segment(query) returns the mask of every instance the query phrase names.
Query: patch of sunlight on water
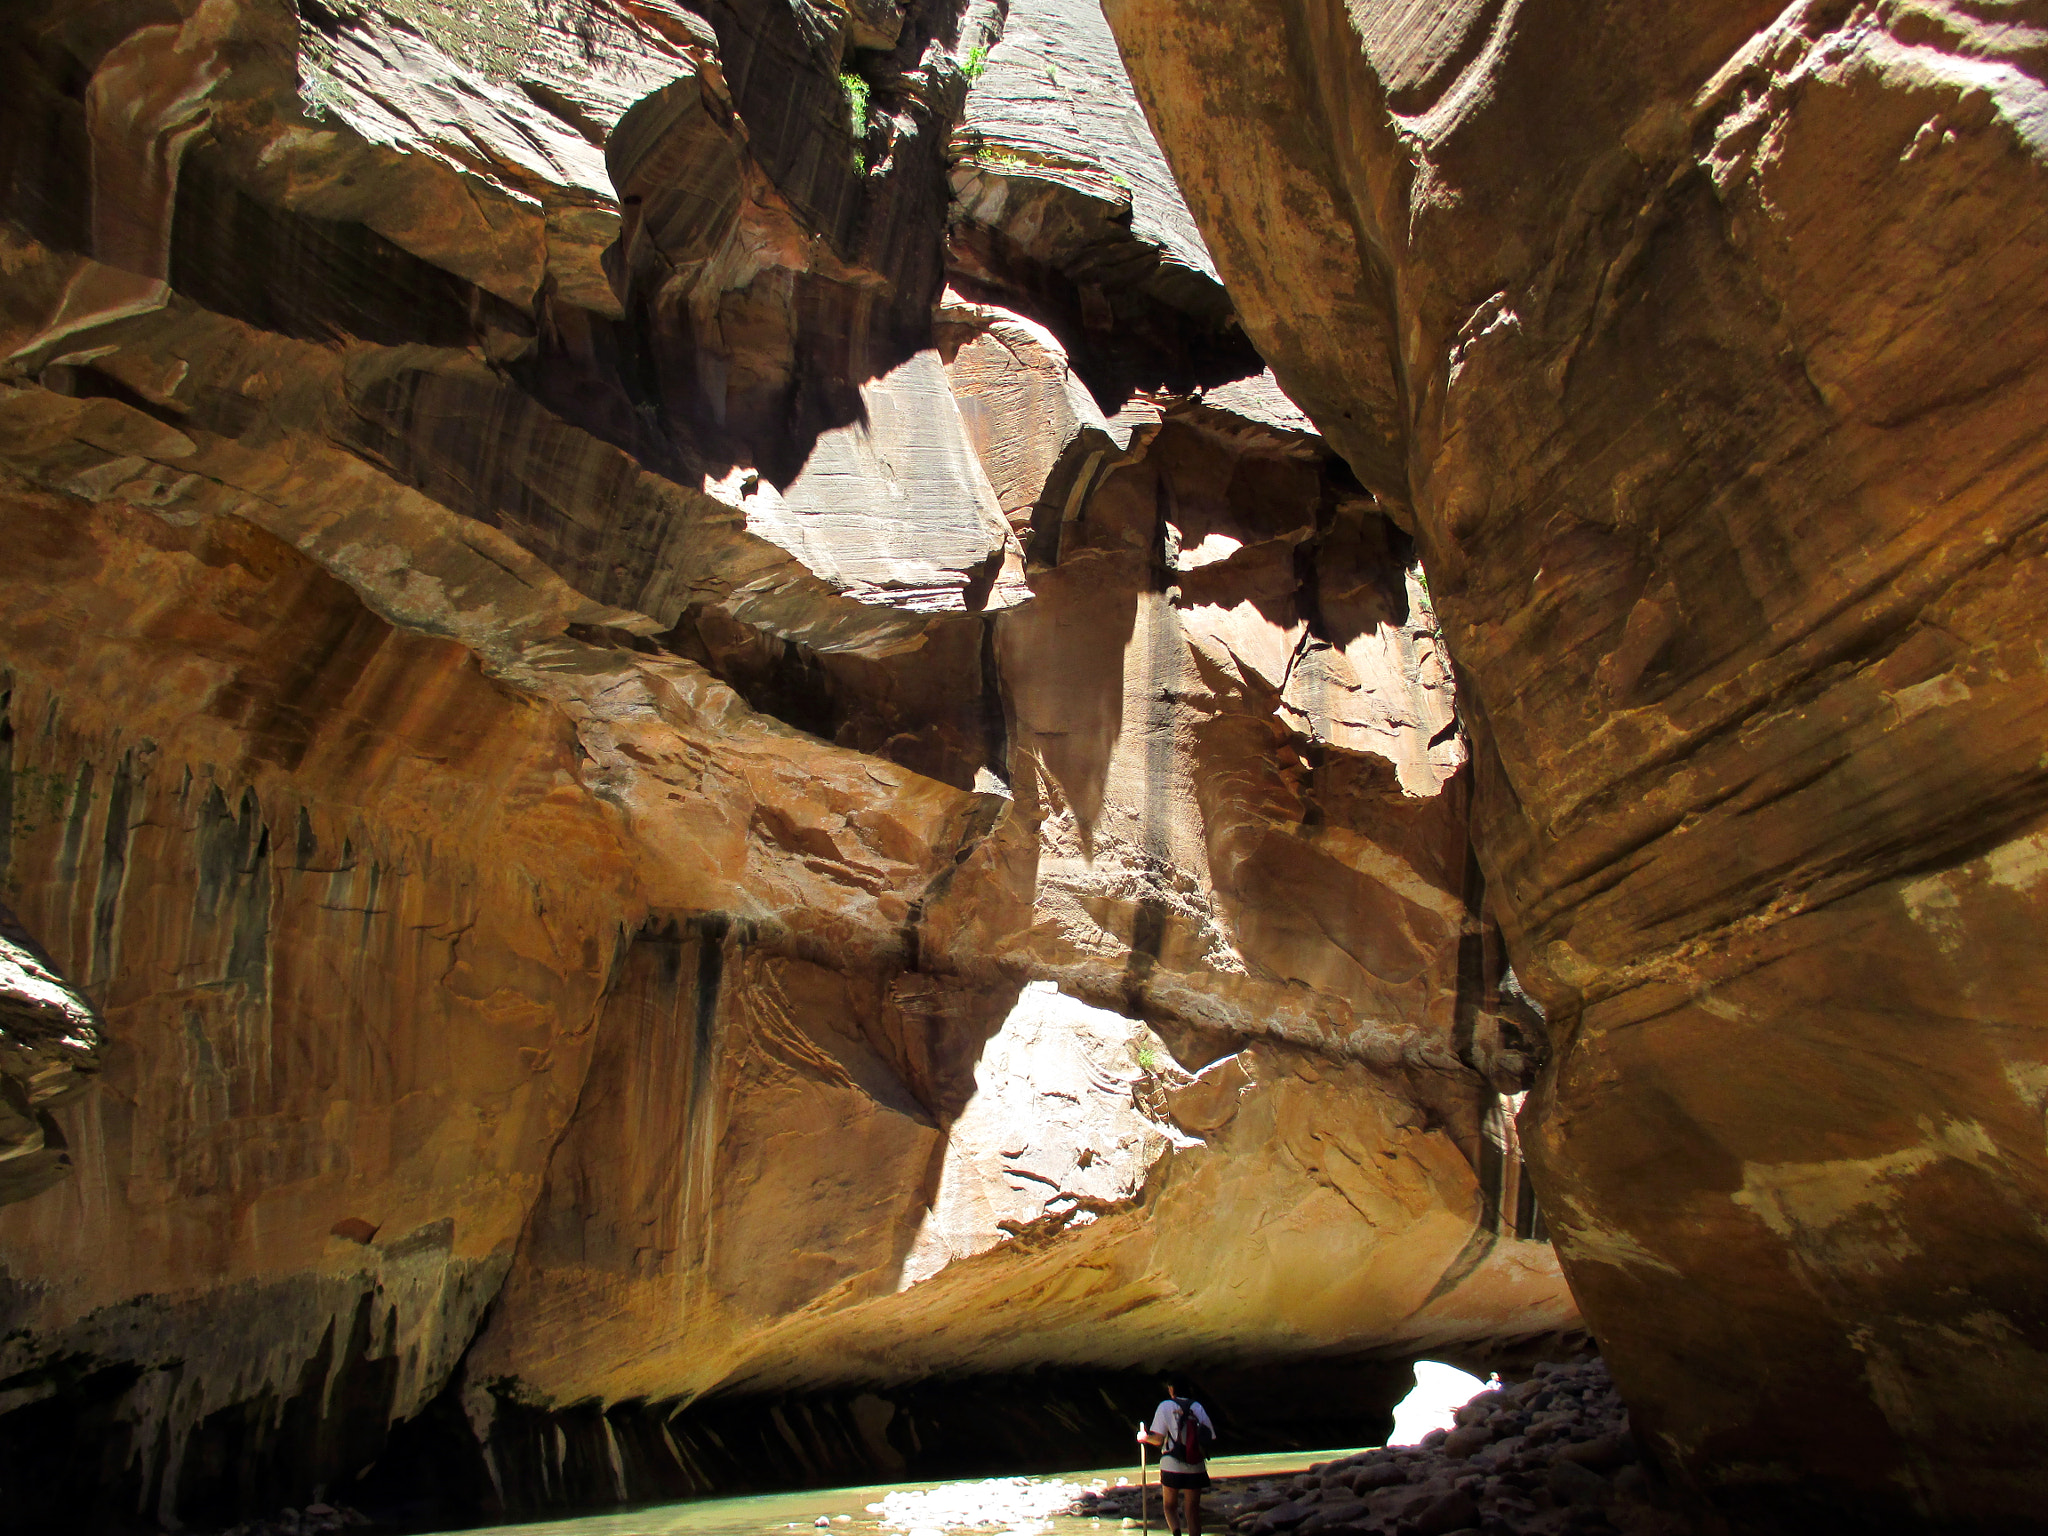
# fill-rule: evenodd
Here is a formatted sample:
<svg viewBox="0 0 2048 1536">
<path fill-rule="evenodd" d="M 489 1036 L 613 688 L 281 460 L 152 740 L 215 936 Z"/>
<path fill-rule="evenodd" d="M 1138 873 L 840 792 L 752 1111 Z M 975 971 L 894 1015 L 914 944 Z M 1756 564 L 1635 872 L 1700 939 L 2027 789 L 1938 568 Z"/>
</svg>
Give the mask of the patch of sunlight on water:
<svg viewBox="0 0 2048 1536">
<path fill-rule="evenodd" d="M 1396 1406 L 1394 1426 L 1387 1444 L 1397 1446 L 1415 1446 L 1431 1429 L 1452 1427 L 1455 1410 L 1487 1387 L 1487 1383 L 1464 1371 L 1439 1362 L 1419 1361 L 1415 1364 L 1416 1387 Z"/>
<path fill-rule="evenodd" d="M 875 1485 L 696 1500 L 583 1517 L 469 1530 L 462 1536 L 829 1536 L 942 1536 L 949 1532 L 1013 1533 L 1017 1536 L 1111 1536 L 1119 1530 L 1116 1520 L 1045 1515 L 1045 1510 L 1062 1508 L 1086 1487 L 1137 1482 L 1136 1459 L 1126 1468 L 1027 1477 Z M 1211 1458 L 1211 1474 L 1221 1477 L 1293 1473 L 1317 1462 L 1353 1453 L 1348 1449 Z"/>
</svg>

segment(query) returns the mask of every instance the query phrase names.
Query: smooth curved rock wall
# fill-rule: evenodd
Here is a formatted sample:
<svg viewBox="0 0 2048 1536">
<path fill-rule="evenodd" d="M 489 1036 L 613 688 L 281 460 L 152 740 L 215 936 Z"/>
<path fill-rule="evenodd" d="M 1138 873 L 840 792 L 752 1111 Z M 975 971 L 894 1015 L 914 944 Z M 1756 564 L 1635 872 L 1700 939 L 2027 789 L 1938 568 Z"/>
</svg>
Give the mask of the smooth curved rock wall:
<svg viewBox="0 0 2048 1536">
<path fill-rule="evenodd" d="M 1547 1008 L 1552 1058 L 1525 1124 L 1561 1256 L 1648 1446 L 1676 1474 L 1732 1511 L 1808 1529 L 1908 1521 L 1975 1531 L 2032 1523 L 2041 1497 L 2045 1140 L 2048 1035 L 2039 1026 L 2040 664 L 2039 479 L 2048 460 L 2036 342 L 2043 269 L 2042 8 L 1965 3 L 1624 5 L 1218 6 L 1115 0 L 1106 8 L 1149 114 L 1251 336 L 1391 517 L 1414 530 L 1474 735 L 1474 842 L 1520 978 Z"/>
<path fill-rule="evenodd" d="M 811 1473 L 693 1456 L 717 1423 L 1019 1373 L 1201 1365 L 1272 1397 L 1275 1366 L 1334 1359 L 1374 1404 L 1390 1361 L 1422 1347 L 1493 1347 L 1577 1323 L 1521 1174 L 1509 1111 L 1541 1057 L 1471 871 L 1469 754 L 1435 612 L 1410 548 L 1262 367 L 1183 228 L 1102 37 L 1072 74 L 1036 43 L 1067 123 L 1118 122 L 1034 148 L 1007 90 L 1000 15 L 979 6 L 492 4 L 119 0 L 15 7 L 0 24 L 0 506 L 11 538 L 0 589 L 11 781 L 61 787 L 62 814 L 19 826 L 6 848 L 5 897 L 107 1020 L 101 1089 L 54 1111 L 77 1171 L 0 1216 L 0 1473 L 28 1530 L 227 1523 L 339 1490 L 457 1516 Z M 640 1449 L 623 1483 L 519 1460 L 532 1442 L 594 1454 L 615 1422 Z M 996 121 L 1057 177 L 987 162 L 971 124 Z M 1028 1376 L 1021 1421 L 1055 1423 L 1076 1379 Z"/>
</svg>

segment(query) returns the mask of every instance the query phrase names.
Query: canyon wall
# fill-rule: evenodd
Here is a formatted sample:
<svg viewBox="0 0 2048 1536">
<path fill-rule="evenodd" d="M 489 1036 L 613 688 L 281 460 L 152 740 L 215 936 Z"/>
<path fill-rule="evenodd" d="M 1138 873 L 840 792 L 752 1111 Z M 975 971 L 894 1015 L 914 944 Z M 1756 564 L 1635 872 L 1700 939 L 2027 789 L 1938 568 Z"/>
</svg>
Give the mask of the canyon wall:
<svg viewBox="0 0 2048 1536">
<path fill-rule="evenodd" d="M 77 993 L 5 907 L 0 905 L 0 1205 L 29 1198 L 61 1180 L 72 1168 L 64 1133 L 51 1111 L 77 1099 L 90 1087 L 99 1068 L 100 1023 L 89 1002 Z M 0 808 L 7 838 L 15 827 L 17 791 L 33 795 L 34 784 L 18 787 L 11 775 L 3 781 L 10 792 Z M 25 818 L 34 813 L 26 803 L 18 813 Z"/>
<path fill-rule="evenodd" d="M 1663 7 L 1459 0 L 1403 5 L 1107 3 L 1139 93 L 1250 335 L 1390 518 L 1415 534 L 1473 735 L 1475 845 L 1522 980 L 1546 1008 L 1552 1057 L 1522 1122 L 1562 1260 L 1646 1442 L 1671 1473 L 1736 1515 L 1808 1529 L 2032 1529 L 2044 1484 L 2048 1035 L 2041 1024 L 2044 864 L 2042 480 L 2048 457 L 2039 309 L 2048 285 L 2043 76 L 2048 10 L 2035 3 L 1742 3 Z"/>
<path fill-rule="evenodd" d="M 1406 533 L 1265 371 L 1147 129 L 1093 6 L 608 0 L 476 6 L 427 0 L 38 0 L 0 18 L 0 670 L 5 900 L 105 1020 L 97 1087 L 29 1102 L 41 1152 L 68 1142 L 71 1176 L 0 1213 L 0 1476 L 25 1531 L 213 1526 L 327 1493 L 470 1516 L 780 1479 L 937 1467 L 962 1382 L 997 1381 L 1020 1426 L 1082 1423 L 1144 1367 L 1196 1368 L 1230 1387 L 1246 1437 L 1353 1436 L 1376 1422 L 1417 1351 L 1501 1349 L 1578 1325 L 1521 1169 L 1511 1110 L 1544 1054 L 1471 850 L 1474 769 L 1435 604 Z M 791 1420 L 834 1426 L 824 1460 L 789 1443 Z"/>
</svg>

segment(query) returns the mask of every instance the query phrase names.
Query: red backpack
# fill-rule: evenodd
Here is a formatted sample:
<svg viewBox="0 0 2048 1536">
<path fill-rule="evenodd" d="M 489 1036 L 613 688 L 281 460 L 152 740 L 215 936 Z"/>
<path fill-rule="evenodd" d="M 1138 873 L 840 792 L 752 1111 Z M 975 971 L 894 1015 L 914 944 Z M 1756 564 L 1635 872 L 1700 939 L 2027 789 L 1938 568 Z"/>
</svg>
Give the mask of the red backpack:
<svg viewBox="0 0 2048 1536">
<path fill-rule="evenodd" d="M 1206 1460 L 1207 1448 L 1214 1438 L 1214 1432 L 1194 1411 L 1192 1399 L 1174 1398 L 1177 1415 L 1163 1452 L 1189 1465 L 1203 1465 Z"/>
</svg>

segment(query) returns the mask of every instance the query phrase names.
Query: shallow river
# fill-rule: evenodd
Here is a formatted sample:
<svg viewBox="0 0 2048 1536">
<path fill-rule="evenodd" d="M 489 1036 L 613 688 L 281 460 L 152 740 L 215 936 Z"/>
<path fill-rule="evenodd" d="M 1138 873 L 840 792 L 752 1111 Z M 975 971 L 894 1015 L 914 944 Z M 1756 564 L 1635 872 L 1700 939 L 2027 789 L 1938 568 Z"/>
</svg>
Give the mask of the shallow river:
<svg viewBox="0 0 2048 1536">
<path fill-rule="evenodd" d="M 947 1536 L 951 1533 L 974 1533 L 978 1536 L 1117 1536 L 1118 1521 L 1054 1516 L 1049 1510 L 1065 1507 L 1084 1487 L 1137 1481 L 1136 1462 L 1124 1468 L 1012 1478 L 823 1489 L 687 1501 L 572 1519 L 550 1520 L 467 1531 L 463 1536 L 813 1536 Z M 1349 1452 L 1329 1450 L 1211 1459 L 1212 1475 L 1228 1476 L 1292 1472 Z M 815 1528 L 821 1516 L 829 1523 L 824 1531 Z"/>
</svg>

